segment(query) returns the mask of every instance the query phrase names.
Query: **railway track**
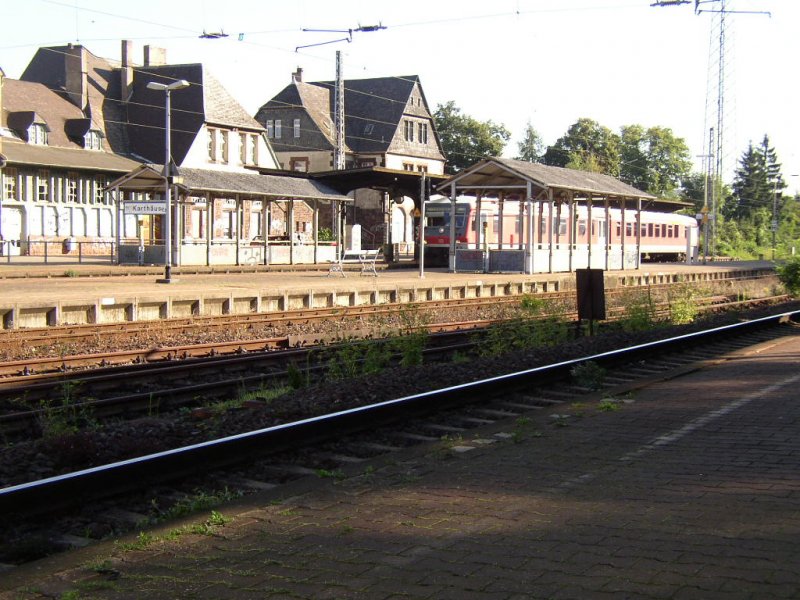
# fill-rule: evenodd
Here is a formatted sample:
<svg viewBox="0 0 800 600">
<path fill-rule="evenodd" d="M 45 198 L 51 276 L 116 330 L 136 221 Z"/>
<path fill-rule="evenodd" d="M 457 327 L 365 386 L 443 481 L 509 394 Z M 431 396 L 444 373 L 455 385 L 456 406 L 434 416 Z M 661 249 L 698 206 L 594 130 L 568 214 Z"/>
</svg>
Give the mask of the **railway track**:
<svg viewBox="0 0 800 600">
<path fill-rule="evenodd" d="M 291 368 L 299 370 L 305 379 L 325 377 L 326 365 L 341 347 L 288 349 L 280 340 L 261 341 L 249 345 L 239 341 L 238 351 L 230 355 L 216 350 L 220 347 L 206 344 L 199 350 L 208 356 L 189 359 L 189 352 L 176 348 L 163 351 L 156 362 L 138 360 L 135 353 L 113 353 L 116 359 L 128 358 L 125 362 L 116 366 L 106 357 L 93 357 L 95 363 L 105 367 L 86 371 L 56 371 L 34 374 L 26 371 L 21 375 L 0 379 L 0 433 L 8 439 L 36 436 L 45 428 L 42 423 L 60 414 L 72 422 L 165 413 L 185 407 L 200 406 L 231 399 L 235 391 L 242 392 L 286 385 Z M 428 361 L 446 359 L 456 352 L 468 354 L 476 343 L 475 330 L 482 334 L 493 321 L 475 321 L 427 326 L 427 347 L 424 351 Z M 742 308 L 743 302 L 724 303 L 721 297 L 706 298 L 706 308 L 720 310 L 731 307 Z M 81 366 L 92 357 L 75 357 Z M 573 320 L 578 317 L 573 314 L 566 317 Z"/>
<path fill-rule="evenodd" d="M 0 515 L 23 522 L 33 513 L 35 522 L 46 523 L 41 514 L 66 509 L 76 501 L 99 508 L 88 518 L 100 522 L 108 512 L 135 514 L 147 519 L 147 504 L 163 506 L 203 484 L 209 490 L 227 489 L 232 495 L 271 488 L 310 474 L 335 473 L 376 455 L 415 443 L 454 439 L 473 428 L 536 414 L 542 410 L 586 399 L 616 396 L 656 380 L 661 380 L 718 361 L 730 360 L 751 347 L 787 335 L 798 335 L 798 326 L 792 323 L 800 314 L 795 311 L 616 350 L 565 360 L 552 364 L 415 394 L 300 419 L 256 430 L 7 488 L 0 490 Z M 608 372 L 598 389 L 574 378 L 577 368 L 588 365 L 600 365 Z M 120 499 L 113 509 L 98 499 L 110 495 L 129 494 Z M 67 522 L 71 528 L 82 521 L 73 517 Z"/>
</svg>

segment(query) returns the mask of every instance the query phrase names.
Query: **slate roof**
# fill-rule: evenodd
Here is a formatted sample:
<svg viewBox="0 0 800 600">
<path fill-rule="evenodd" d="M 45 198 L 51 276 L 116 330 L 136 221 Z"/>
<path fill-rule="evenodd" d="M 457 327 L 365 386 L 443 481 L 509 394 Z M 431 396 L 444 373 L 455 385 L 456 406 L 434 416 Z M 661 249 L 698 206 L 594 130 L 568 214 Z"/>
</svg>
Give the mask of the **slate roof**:
<svg viewBox="0 0 800 600">
<path fill-rule="evenodd" d="M 83 112 L 74 105 L 49 89 L 44 84 L 8 79 L 3 80 L 3 106 L 5 110 L 2 124 L 7 127 L 9 119 L 13 119 L 13 113 L 34 113 L 39 117 L 36 121 L 44 121 L 48 129 L 48 145 L 75 148 L 83 147 L 68 138 L 66 131 L 66 124 L 68 120 L 84 118 Z"/>
<path fill-rule="evenodd" d="M 139 67 L 134 68 L 133 88 L 128 110 L 130 150 L 147 161 L 164 164 L 164 114 L 165 92 L 146 88 L 149 82 L 169 84 L 182 79 L 190 83 L 191 87 L 171 92 L 171 151 L 176 164 L 181 165 L 204 123 L 237 128 L 255 132 L 263 132 L 264 128 L 244 110 L 241 106 L 200 63 Z"/>
<path fill-rule="evenodd" d="M 485 159 L 453 176 L 436 188 L 445 192 L 453 181 L 460 188 L 488 189 L 494 186 L 510 185 L 528 179 L 541 189 L 554 189 L 601 196 L 652 199 L 657 198 L 646 192 L 639 190 L 608 175 L 510 159 L 493 157 Z"/>
<path fill-rule="evenodd" d="M 387 77 L 352 80 L 345 80 L 345 122 L 346 140 L 353 151 L 362 153 L 385 152 L 389 147 L 401 121 L 410 96 L 419 79 L 416 75 L 398 77 Z M 327 88 L 333 94 L 335 82 L 321 82 L 316 85 Z M 369 130 L 367 124 L 372 126 Z"/>
<path fill-rule="evenodd" d="M 382 153 L 388 150 L 401 121 L 413 89 L 420 82 L 418 75 L 387 77 L 344 80 L 345 126 L 345 141 L 348 151 L 360 153 Z M 265 112 L 283 109 L 304 108 L 324 134 L 332 148 L 334 144 L 334 134 L 332 120 L 334 108 L 334 81 L 318 82 L 293 82 L 258 110 L 259 118 Z M 280 144 L 272 141 L 277 148 Z M 319 148 L 326 151 L 331 148 Z"/>
<path fill-rule="evenodd" d="M 86 116 L 92 120 L 92 127 L 104 133 L 103 149 L 120 154 L 128 154 L 128 144 L 125 123 L 125 114 L 120 98 L 120 89 L 119 72 L 111 63 L 102 58 L 96 56 L 82 46 L 58 46 L 39 48 L 21 76 L 21 80 L 42 83 L 53 91 L 65 97 L 67 61 L 70 55 L 82 53 L 86 60 L 88 93 L 88 108 Z"/>
<path fill-rule="evenodd" d="M 263 175 L 256 173 L 241 173 L 207 169 L 181 168 L 180 175 L 183 181 L 180 185 L 191 193 L 214 192 L 222 196 L 240 194 L 250 197 L 288 198 L 329 201 L 352 202 L 352 199 L 339 193 L 331 187 L 303 176 L 279 175 Z M 107 187 L 113 187 L 118 184 L 123 189 L 142 190 L 163 188 L 162 167 L 156 164 L 140 165 L 138 169 L 122 177 L 117 182 L 113 182 Z"/>
<path fill-rule="evenodd" d="M 80 169 L 118 173 L 127 172 L 139 166 L 140 163 L 113 153 L 80 149 L 76 146 L 71 148 L 37 145 L 29 144 L 21 141 L 9 140 L 5 138 L 2 144 L 2 152 L 6 156 L 9 166 L 20 165 L 28 165 L 47 168 L 56 167 L 67 169 Z"/>
</svg>

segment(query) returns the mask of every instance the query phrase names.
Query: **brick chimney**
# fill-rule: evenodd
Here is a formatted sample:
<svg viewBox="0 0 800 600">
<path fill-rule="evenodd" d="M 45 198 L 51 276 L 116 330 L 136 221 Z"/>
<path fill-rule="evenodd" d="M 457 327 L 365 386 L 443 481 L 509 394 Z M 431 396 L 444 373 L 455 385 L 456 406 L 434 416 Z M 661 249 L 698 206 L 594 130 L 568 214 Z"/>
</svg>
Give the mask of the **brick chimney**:
<svg viewBox="0 0 800 600">
<path fill-rule="evenodd" d="M 84 111 L 88 108 L 88 81 L 85 50 L 81 45 L 75 46 L 70 43 L 67 48 L 64 54 L 66 81 L 65 79 L 65 90 L 70 101 Z"/>
<path fill-rule="evenodd" d="M 292 83 L 299 83 L 303 81 L 302 75 L 303 71 L 302 67 L 298 67 L 296 71 L 292 73 Z"/>
<path fill-rule="evenodd" d="M 166 49 L 148 45 L 144 46 L 144 67 L 153 66 L 162 66 L 167 64 Z"/>
<path fill-rule="evenodd" d="M 121 67 L 120 72 L 121 94 L 121 100 L 126 103 L 132 93 L 133 79 L 133 63 L 132 59 L 133 53 L 133 42 L 129 40 L 122 40 L 121 45 Z"/>
</svg>

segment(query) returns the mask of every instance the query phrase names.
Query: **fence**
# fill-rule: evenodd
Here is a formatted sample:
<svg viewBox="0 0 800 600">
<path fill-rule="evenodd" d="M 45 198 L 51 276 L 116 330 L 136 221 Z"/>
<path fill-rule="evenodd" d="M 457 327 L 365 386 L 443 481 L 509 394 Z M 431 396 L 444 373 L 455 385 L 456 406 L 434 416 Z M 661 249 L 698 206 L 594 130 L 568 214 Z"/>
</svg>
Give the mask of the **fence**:
<svg viewBox="0 0 800 600">
<path fill-rule="evenodd" d="M 108 264 L 114 262 L 115 250 L 116 243 L 112 241 L 76 241 L 68 238 L 62 241 L 36 241 L 0 240 L 0 261 L 7 263 L 26 264 L 69 264 L 73 263 L 84 264 Z"/>
</svg>

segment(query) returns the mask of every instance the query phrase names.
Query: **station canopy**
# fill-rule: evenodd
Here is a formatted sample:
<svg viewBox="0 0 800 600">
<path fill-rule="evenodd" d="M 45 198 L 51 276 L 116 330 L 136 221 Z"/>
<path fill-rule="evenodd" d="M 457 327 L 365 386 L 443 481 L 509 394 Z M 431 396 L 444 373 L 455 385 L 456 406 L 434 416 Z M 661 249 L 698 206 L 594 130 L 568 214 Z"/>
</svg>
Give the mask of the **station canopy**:
<svg viewBox="0 0 800 600">
<path fill-rule="evenodd" d="M 326 184 L 307 177 L 282 174 L 239 173 L 214 170 L 190 168 L 175 169 L 174 184 L 186 195 L 206 193 L 210 193 L 218 197 L 230 197 L 235 195 L 282 199 L 294 199 L 345 202 L 352 202 L 352 198 L 345 196 Z M 124 191 L 159 193 L 164 189 L 165 181 L 162 165 L 145 164 L 108 185 L 107 189 L 118 188 Z"/>
<path fill-rule="evenodd" d="M 547 200 L 551 193 L 554 200 L 565 201 L 571 198 L 577 201 L 584 201 L 590 197 L 594 200 L 604 199 L 617 200 L 641 200 L 649 210 L 674 211 L 692 204 L 678 200 L 662 199 L 633 187 L 609 175 L 503 158 L 487 158 L 439 183 L 435 186 L 439 193 L 449 196 L 454 186 L 456 195 L 481 195 L 485 197 L 503 197 L 517 200 L 525 198 L 529 185 L 531 190 L 531 198 L 535 200 Z"/>
</svg>

